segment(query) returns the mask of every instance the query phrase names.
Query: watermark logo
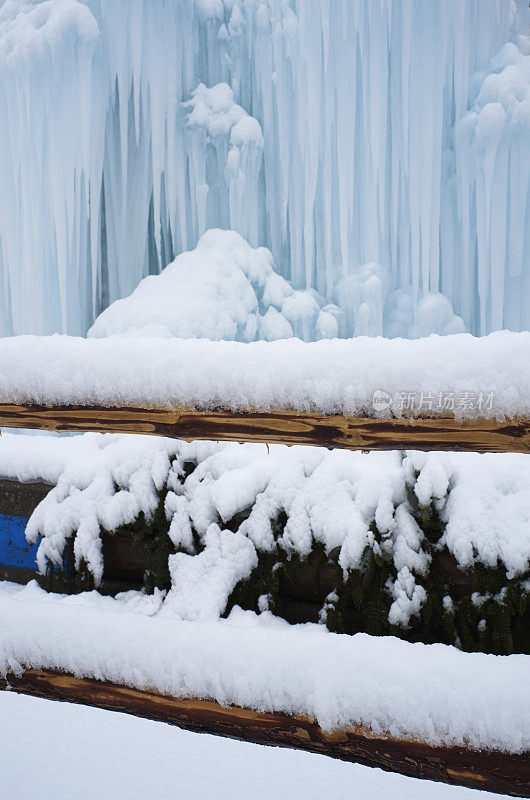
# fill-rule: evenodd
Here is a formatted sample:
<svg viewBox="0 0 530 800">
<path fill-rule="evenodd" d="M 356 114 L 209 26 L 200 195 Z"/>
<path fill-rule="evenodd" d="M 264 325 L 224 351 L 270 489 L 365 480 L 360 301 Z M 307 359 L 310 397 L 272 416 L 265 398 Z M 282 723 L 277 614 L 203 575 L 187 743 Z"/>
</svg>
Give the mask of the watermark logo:
<svg viewBox="0 0 530 800">
<path fill-rule="evenodd" d="M 390 409 L 392 402 L 392 395 L 381 389 L 376 389 L 373 394 L 372 403 L 375 411 L 380 412 Z"/>
<path fill-rule="evenodd" d="M 439 392 L 435 393 L 424 391 L 407 391 L 397 392 L 392 395 L 382 389 L 376 389 L 373 394 L 372 401 L 374 410 L 379 413 L 392 409 L 397 414 L 405 412 L 431 412 L 441 414 L 445 412 L 455 412 L 472 414 L 491 411 L 493 407 L 494 393 L 474 392 L 467 391 L 457 392 Z"/>
</svg>

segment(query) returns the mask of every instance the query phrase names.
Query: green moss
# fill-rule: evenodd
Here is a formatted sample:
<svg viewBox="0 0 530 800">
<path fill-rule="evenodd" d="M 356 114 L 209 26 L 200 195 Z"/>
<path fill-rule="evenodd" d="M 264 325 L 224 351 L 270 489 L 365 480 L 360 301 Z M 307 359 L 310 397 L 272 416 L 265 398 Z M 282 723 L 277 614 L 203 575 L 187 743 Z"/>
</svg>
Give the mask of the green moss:
<svg viewBox="0 0 530 800">
<path fill-rule="evenodd" d="M 168 561 L 170 555 L 176 550 L 168 534 L 169 524 L 166 518 L 164 507 L 164 496 L 159 494 L 159 502 L 152 519 L 146 520 L 144 515 L 140 514 L 134 528 L 131 532 L 134 545 L 138 548 L 144 550 L 146 554 L 146 568 L 144 574 L 144 589 L 149 593 L 153 593 L 155 589 L 169 590 L 171 583 Z"/>
<path fill-rule="evenodd" d="M 428 574 L 419 578 L 428 595 L 417 617 L 412 617 L 408 629 L 389 624 L 388 615 L 393 599 L 387 587 L 388 581 L 397 578 L 391 552 L 385 547 L 386 535 L 379 532 L 374 521 L 370 527 L 375 543 L 366 547 L 359 566 L 328 588 L 339 596 L 336 602 L 325 604 L 325 623 L 330 631 L 352 634 L 360 631 L 375 635 L 392 635 L 413 642 L 453 644 L 469 652 L 480 651 L 504 655 L 514 653 L 530 653 L 530 597 L 524 586 L 530 574 L 509 580 L 502 564 L 491 567 L 478 563 L 467 572 L 459 568 L 453 556 L 439 544 L 443 531 L 443 524 L 433 503 L 429 508 L 417 509 L 415 517 L 425 536 L 424 550 L 431 555 L 432 562 Z M 296 585 L 303 569 L 306 582 L 308 561 L 295 554 L 287 554 L 278 543 L 274 553 L 258 553 L 258 565 L 249 578 L 239 583 L 230 596 L 226 613 L 236 604 L 243 608 L 258 611 L 258 598 L 265 593 L 270 597 L 270 608 L 280 610 L 286 606 L 286 599 L 280 596 L 282 584 Z M 339 548 L 327 556 L 321 543 L 314 542 L 310 560 L 316 583 L 322 564 L 333 564 L 337 575 L 342 574 L 338 564 Z M 287 519 L 284 514 L 274 523 L 278 539 Z M 478 604 L 475 594 L 481 595 L 485 599 Z M 446 605 L 443 599 L 449 597 L 452 601 Z"/>
<path fill-rule="evenodd" d="M 389 587 L 395 580 L 397 573 L 393 558 L 391 536 L 379 531 L 375 521 L 369 526 L 374 540 L 366 546 L 358 566 L 344 575 L 338 563 L 340 547 L 327 554 L 322 544 L 314 540 L 310 555 L 306 558 L 286 549 L 282 537 L 288 517 L 283 509 L 272 523 L 275 545 L 272 551 L 259 551 L 257 565 L 249 577 L 236 585 L 228 599 L 225 615 L 236 605 L 259 612 L 259 598 L 266 594 L 270 610 L 289 618 L 295 605 L 297 621 L 323 621 L 332 632 L 351 634 L 361 631 L 374 635 L 393 635 L 412 642 L 453 644 L 469 652 L 479 651 L 499 654 L 530 653 L 530 598 L 524 583 L 530 580 L 530 572 L 515 578 L 508 578 L 504 565 L 487 566 L 476 561 L 472 569 L 462 570 L 452 555 L 441 543 L 445 526 L 433 502 L 428 507 L 420 507 L 413 492 L 409 490 L 409 503 L 414 517 L 423 534 L 421 548 L 432 559 L 427 574 L 415 578 L 426 589 L 427 597 L 417 617 L 412 617 L 408 629 L 391 625 L 387 619 L 393 600 Z M 147 553 L 144 586 L 147 591 L 170 588 L 168 557 L 177 551 L 168 535 L 169 525 L 165 515 L 164 503 L 167 490 L 161 490 L 155 513 L 148 519 L 141 513 L 135 522 L 114 532 L 131 536 L 134 545 Z M 93 588 L 93 579 L 84 563 L 76 571 L 73 567 L 73 538 L 66 549 L 62 569 L 51 568 L 42 581 L 53 591 L 81 591 Z M 248 507 L 227 521 L 217 520 L 224 529 L 236 531 L 253 510 Z M 194 471 L 196 463 L 185 462 L 180 478 L 182 482 Z M 195 552 L 200 552 L 203 546 L 198 535 L 194 532 Z M 327 603 L 326 596 L 333 591 L 338 599 Z"/>
<path fill-rule="evenodd" d="M 92 591 L 95 587 L 95 583 L 94 578 L 83 558 L 78 568 L 75 568 L 74 547 L 74 537 L 68 540 L 64 551 L 62 563 L 59 567 L 49 562 L 44 576 L 39 576 L 38 581 L 42 588 L 48 591 L 63 594 L 77 594 L 86 591 Z"/>
<path fill-rule="evenodd" d="M 247 579 L 239 582 L 234 588 L 228 599 L 224 614 L 226 617 L 235 605 L 247 610 L 259 611 L 258 604 L 259 597 L 263 595 L 269 595 L 269 609 L 274 612 L 279 592 L 280 574 L 284 567 L 282 563 L 278 561 L 278 554 L 276 551 L 271 553 L 259 553 L 258 565 Z"/>
</svg>

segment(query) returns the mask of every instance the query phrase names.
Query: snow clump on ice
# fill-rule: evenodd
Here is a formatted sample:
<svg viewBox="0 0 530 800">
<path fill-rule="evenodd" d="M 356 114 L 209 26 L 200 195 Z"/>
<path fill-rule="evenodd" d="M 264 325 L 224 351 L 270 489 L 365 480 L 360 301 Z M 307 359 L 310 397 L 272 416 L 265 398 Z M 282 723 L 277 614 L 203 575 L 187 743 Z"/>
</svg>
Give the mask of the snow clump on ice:
<svg viewBox="0 0 530 800">
<path fill-rule="evenodd" d="M 210 230 L 201 237 L 196 249 L 181 254 L 158 275 L 145 278 L 129 297 L 116 301 L 99 316 L 88 333 L 89 337 L 106 337 L 111 335 L 190 338 L 205 338 L 213 340 L 236 340 L 246 342 L 261 340 L 271 341 L 296 336 L 306 341 L 337 337 L 343 313 L 335 306 L 321 307 L 322 301 L 314 291 L 297 291 L 275 271 L 270 251 L 263 247 L 253 248 L 235 231 Z"/>
</svg>

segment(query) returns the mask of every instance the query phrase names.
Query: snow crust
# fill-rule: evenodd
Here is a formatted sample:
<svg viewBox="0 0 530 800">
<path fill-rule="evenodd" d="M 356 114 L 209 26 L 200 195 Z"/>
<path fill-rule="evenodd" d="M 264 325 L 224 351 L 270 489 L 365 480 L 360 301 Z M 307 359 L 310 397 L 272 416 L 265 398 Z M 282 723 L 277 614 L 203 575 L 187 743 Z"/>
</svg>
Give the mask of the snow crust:
<svg viewBox="0 0 530 800">
<path fill-rule="evenodd" d="M 360 724 L 380 733 L 432 742 L 519 752 L 530 749 L 530 695 L 528 687 L 529 656 L 497 656 L 463 653 L 444 645 L 409 644 L 390 637 L 351 636 L 331 634 L 318 624 L 290 626 L 267 612 L 258 615 L 235 608 L 227 620 L 212 622 L 184 622 L 130 609 L 121 599 L 104 598 L 95 593 L 67 597 L 44 593 L 34 582 L 25 587 L 2 582 L 0 586 L 0 671 L 5 672 L 29 667 L 65 670 L 77 676 L 91 677 L 176 696 L 208 698 L 253 709 L 306 715 L 317 720 L 324 729 L 333 730 Z"/>
<path fill-rule="evenodd" d="M 466 329 L 480 335 L 502 326 L 516 330 L 530 328 L 528 55 L 527 0 L 450 0 L 413 6 L 406 0 L 341 1 L 333 8 L 319 2 L 215 0 L 86 0 L 7 0 L 0 10 L 0 178 L 0 334 L 69 332 L 84 335 L 102 308 L 131 293 L 141 279 L 169 264 L 177 253 L 192 249 L 209 227 L 231 228 L 271 250 L 278 272 L 298 289 L 314 289 L 346 315 L 345 335 L 409 335 L 424 298 L 436 298 L 437 315 L 450 308 L 445 332 Z"/>
</svg>

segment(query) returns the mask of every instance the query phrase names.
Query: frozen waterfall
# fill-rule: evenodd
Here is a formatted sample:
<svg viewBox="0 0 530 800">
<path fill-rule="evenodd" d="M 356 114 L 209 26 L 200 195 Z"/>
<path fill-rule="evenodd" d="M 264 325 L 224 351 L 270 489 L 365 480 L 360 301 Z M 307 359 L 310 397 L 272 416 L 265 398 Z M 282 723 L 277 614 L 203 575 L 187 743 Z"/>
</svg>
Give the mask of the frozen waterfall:
<svg viewBox="0 0 530 800">
<path fill-rule="evenodd" d="M 522 0 L 161 0 L 4 0 L 0 8 L 0 334 L 65 332 L 84 335 L 101 309 L 132 292 L 144 276 L 158 272 L 180 252 L 194 247 L 207 228 L 230 228 L 242 234 L 252 247 L 268 246 L 278 272 L 296 288 L 317 291 L 320 306 L 331 302 L 342 309 L 345 334 L 422 335 L 436 316 L 440 332 L 466 328 L 479 335 L 502 327 L 530 329 L 530 55 L 528 3 Z"/>
</svg>

